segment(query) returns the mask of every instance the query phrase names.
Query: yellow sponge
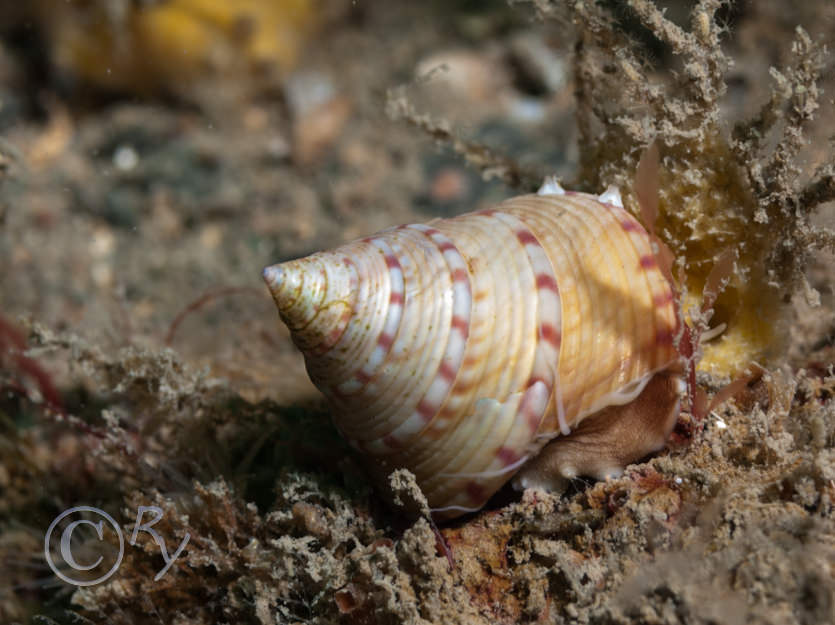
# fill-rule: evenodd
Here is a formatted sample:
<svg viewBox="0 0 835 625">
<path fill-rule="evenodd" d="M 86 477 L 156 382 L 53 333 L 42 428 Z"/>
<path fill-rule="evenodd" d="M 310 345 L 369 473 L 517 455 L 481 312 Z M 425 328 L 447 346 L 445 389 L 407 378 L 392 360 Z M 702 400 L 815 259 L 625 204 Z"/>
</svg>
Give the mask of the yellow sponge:
<svg viewBox="0 0 835 625">
<path fill-rule="evenodd" d="M 166 0 L 148 4 L 132 3 L 122 12 L 114 11 L 114 4 L 99 0 L 68 3 L 61 1 L 40 0 L 37 6 L 39 17 L 46 25 L 56 65 L 87 81 L 106 87 L 138 93 L 148 93 L 166 90 L 176 91 L 192 82 L 214 75 L 242 76 L 261 71 L 284 73 L 294 65 L 303 43 L 312 30 L 314 19 L 312 0 Z"/>
<path fill-rule="evenodd" d="M 770 253 L 775 247 L 779 229 L 767 230 L 755 223 L 758 201 L 749 188 L 744 170 L 733 157 L 725 141 L 716 132 L 695 147 L 680 145 L 675 148 L 662 148 L 662 166 L 659 173 L 660 199 L 658 227 L 660 236 L 670 245 L 676 257 L 684 259 L 685 311 L 692 306 L 699 307 L 708 276 L 725 250 L 732 250 L 736 258 L 729 283 L 716 300 L 710 326 L 727 325 L 726 329 L 719 337 L 703 345 L 704 356 L 698 368 L 720 376 L 731 376 L 746 368 L 753 361 L 767 361 L 781 350 L 788 310 L 784 300 L 784 290 L 769 273 Z"/>
</svg>

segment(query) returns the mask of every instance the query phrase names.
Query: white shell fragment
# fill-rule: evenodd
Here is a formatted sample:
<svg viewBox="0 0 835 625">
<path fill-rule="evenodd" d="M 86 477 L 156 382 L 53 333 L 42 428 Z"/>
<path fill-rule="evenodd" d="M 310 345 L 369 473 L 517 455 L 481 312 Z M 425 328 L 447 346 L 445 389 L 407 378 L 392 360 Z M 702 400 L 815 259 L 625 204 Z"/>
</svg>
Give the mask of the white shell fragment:
<svg viewBox="0 0 835 625">
<path fill-rule="evenodd" d="M 563 195 L 566 193 L 564 189 L 560 184 L 556 176 L 547 176 L 536 193 L 541 196 L 545 195 Z"/>
<path fill-rule="evenodd" d="M 619 189 L 614 185 L 609 185 L 605 191 L 597 199 L 602 203 L 606 203 L 611 204 L 620 208 L 624 207 Z"/>
<path fill-rule="evenodd" d="M 652 376 L 678 358 L 672 343 L 677 324 L 671 288 L 659 269 L 646 232 L 621 206 L 619 193 L 612 187 L 600 197 L 564 191 L 552 177 L 537 194 L 513 198 L 491 209 L 423 224 L 399 226 L 337 248 L 264 269 L 264 277 L 297 346 L 303 351 L 309 376 L 328 399 L 336 426 L 347 440 L 365 455 L 381 479 L 398 467 L 413 472 L 432 509 L 454 514 L 479 508 L 552 438 L 569 433 L 586 417 L 606 407 L 633 400 Z"/>
</svg>

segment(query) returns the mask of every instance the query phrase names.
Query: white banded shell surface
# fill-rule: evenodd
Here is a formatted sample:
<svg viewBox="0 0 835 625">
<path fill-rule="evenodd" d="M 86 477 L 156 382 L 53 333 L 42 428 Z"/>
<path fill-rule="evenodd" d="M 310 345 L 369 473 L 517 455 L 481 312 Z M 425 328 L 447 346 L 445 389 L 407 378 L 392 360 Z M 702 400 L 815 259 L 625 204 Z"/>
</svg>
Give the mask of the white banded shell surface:
<svg viewBox="0 0 835 625">
<path fill-rule="evenodd" d="M 310 377 L 328 399 L 336 425 L 349 442 L 369 457 L 382 476 L 401 466 L 413 472 L 433 509 L 452 513 L 477 509 L 550 439 L 575 427 L 583 418 L 609 405 L 630 401 L 651 376 L 678 358 L 672 343 L 677 324 L 671 289 L 658 268 L 646 232 L 625 209 L 590 195 L 569 192 L 561 195 L 534 195 L 512 198 L 492 209 L 422 224 L 400 226 L 335 249 L 267 268 L 264 274 L 283 319 L 304 356 Z"/>
</svg>

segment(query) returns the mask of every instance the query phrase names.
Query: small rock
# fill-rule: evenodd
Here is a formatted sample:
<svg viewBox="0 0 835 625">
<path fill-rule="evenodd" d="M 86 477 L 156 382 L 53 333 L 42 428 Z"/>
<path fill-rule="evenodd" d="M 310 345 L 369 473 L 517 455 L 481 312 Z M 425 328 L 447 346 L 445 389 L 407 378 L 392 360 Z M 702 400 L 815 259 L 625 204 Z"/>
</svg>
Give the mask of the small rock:
<svg viewBox="0 0 835 625">
<path fill-rule="evenodd" d="M 336 88 L 332 80 L 327 74 L 316 71 L 306 71 L 296 73 L 288 77 L 284 85 L 284 95 L 291 114 L 295 117 L 301 117 L 307 115 L 320 106 L 330 101 L 336 97 Z"/>
<path fill-rule="evenodd" d="M 299 165 L 309 165 L 318 160 L 340 135 L 351 114 L 352 108 L 350 100 L 345 96 L 339 95 L 330 76 L 321 72 L 309 71 L 294 74 L 285 83 L 284 92 L 288 107 L 293 117 L 293 157 Z"/>
<path fill-rule="evenodd" d="M 93 233 L 90 245 L 90 252 L 93 257 L 99 259 L 110 255 L 114 250 L 116 241 L 115 237 L 110 229 L 105 227 L 97 227 Z"/>
<path fill-rule="evenodd" d="M 485 53 L 463 50 L 451 50 L 435 54 L 418 63 L 415 72 L 418 78 L 430 77 L 425 88 L 438 96 L 442 96 L 480 103 L 490 100 L 509 83 L 500 63 Z"/>
<path fill-rule="evenodd" d="M 130 145 L 121 145 L 114 151 L 113 160 L 114 167 L 119 170 L 125 172 L 133 170 L 137 165 L 139 161 L 139 156 L 135 149 Z"/>
<path fill-rule="evenodd" d="M 343 129 L 351 114 L 352 106 L 347 97 L 336 97 L 331 100 L 320 105 L 308 113 L 297 118 L 293 130 L 293 155 L 296 162 L 301 165 L 309 165 L 320 159 L 341 134 Z"/>
<path fill-rule="evenodd" d="M 514 38 L 510 44 L 511 61 L 516 71 L 515 82 L 521 90 L 532 95 L 540 95 L 548 93 L 556 93 L 566 86 L 568 78 L 568 70 L 565 58 L 550 46 L 541 34 L 533 33 L 526 33 Z"/>
<path fill-rule="evenodd" d="M 430 197 L 434 202 L 444 204 L 462 200 L 470 193 L 470 184 L 465 172 L 456 167 L 446 167 L 438 171 L 431 183 L 430 190 Z"/>
</svg>

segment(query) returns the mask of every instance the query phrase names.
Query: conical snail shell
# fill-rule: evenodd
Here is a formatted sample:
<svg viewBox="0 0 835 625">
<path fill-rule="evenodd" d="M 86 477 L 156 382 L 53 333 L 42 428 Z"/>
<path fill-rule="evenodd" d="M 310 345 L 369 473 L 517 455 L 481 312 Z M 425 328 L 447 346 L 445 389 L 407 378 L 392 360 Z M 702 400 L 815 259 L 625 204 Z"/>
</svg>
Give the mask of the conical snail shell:
<svg viewBox="0 0 835 625">
<path fill-rule="evenodd" d="M 619 196 L 560 193 L 516 197 L 490 209 L 423 224 L 399 226 L 329 251 L 266 268 L 263 274 L 296 345 L 303 351 L 310 378 L 328 399 L 337 427 L 350 443 L 369 457 L 381 476 L 403 466 L 413 472 L 432 509 L 453 514 L 478 508 L 551 438 L 567 433 L 585 417 L 609 405 L 629 402 L 653 374 L 678 358 L 672 342 L 677 325 L 671 289 L 658 267 L 646 231 L 619 204 Z"/>
</svg>

